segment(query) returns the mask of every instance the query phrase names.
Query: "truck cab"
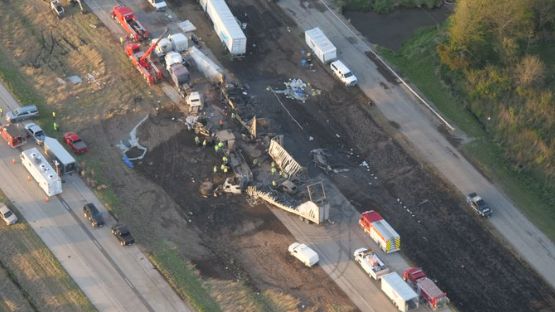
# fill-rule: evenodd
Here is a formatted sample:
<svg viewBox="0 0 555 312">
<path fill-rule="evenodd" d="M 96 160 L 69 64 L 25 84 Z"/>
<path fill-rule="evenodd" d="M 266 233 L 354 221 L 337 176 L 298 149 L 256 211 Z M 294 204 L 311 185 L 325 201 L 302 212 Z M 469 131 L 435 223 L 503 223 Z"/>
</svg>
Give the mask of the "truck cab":
<svg viewBox="0 0 555 312">
<path fill-rule="evenodd" d="M 338 60 L 334 61 L 335 62 L 330 63 L 330 67 L 336 77 L 348 87 L 354 86 L 356 85 L 358 81 L 356 77 L 351 71 L 342 61 Z"/>
</svg>

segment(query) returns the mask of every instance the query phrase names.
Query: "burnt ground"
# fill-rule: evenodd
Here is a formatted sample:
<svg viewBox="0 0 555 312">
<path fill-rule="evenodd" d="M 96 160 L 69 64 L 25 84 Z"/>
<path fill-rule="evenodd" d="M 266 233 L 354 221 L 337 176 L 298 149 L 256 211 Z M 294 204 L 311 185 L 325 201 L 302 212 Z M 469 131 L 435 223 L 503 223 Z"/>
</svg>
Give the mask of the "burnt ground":
<svg viewBox="0 0 555 312">
<path fill-rule="evenodd" d="M 200 196 L 198 189 L 201 181 L 210 180 L 216 184 L 224 182 L 223 173 L 213 174 L 212 168 L 219 160 L 211 147 L 199 147 L 194 144 L 194 133 L 184 130 L 152 150 L 138 167 L 140 172 L 162 187 L 181 207 L 182 217 L 191 220 L 202 234 L 202 245 L 210 251 L 207 255 L 191 259 L 203 276 L 227 280 L 242 280 L 257 291 L 276 288 L 300 299 L 300 303 L 321 310 L 328 310 L 331 305 L 341 306 L 346 310 L 356 310 L 342 291 L 333 283 L 322 269 L 316 268 L 308 270 L 300 263 L 288 255 L 287 248 L 293 239 L 288 231 L 274 215 L 264 206 L 250 206 L 243 197 L 228 195 L 207 199 Z"/>
<path fill-rule="evenodd" d="M 397 9 L 388 14 L 378 14 L 372 11 L 368 12 L 348 11 L 344 12 L 344 16 L 349 19 L 353 26 L 358 30 L 371 42 L 393 50 L 398 50 L 406 40 L 410 39 L 419 28 L 434 26 L 440 26 L 449 16 L 452 13 L 453 5 L 445 4 L 440 7 L 432 9 L 412 8 L 403 8 Z"/>
<path fill-rule="evenodd" d="M 323 147 L 335 152 L 336 162 L 350 164 L 351 171 L 330 177 L 361 213 L 369 208 L 378 210 L 403 237 L 403 254 L 429 274 L 449 296 L 456 307 L 463 311 L 551 311 L 555 303 L 555 295 L 542 279 L 491 233 L 489 227 L 464 206 L 461 198 L 436 176 L 407 154 L 372 117 L 378 113 L 366 105 L 367 100 L 358 89 L 346 90 L 334 80 L 317 64 L 315 72 L 299 68 L 301 50 L 305 49 L 300 31 L 287 27 L 295 24 L 274 4 L 265 1 L 237 0 L 231 3 L 233 11 L 244 22 L 249 22 L 248 37 L 256 46 L 243 61 L 233 62 L 224 57 L 219 59 L 247 86 L 253 99 L 247 108 L 248 114 L 269 118 L 276 129 L 286 135 L 286 147 L 301 164 L 310 164 L 308 153 L 312 148 Z M 324 288 L 314 290 L 311 281 L 318 281 L 325 272 L 318 270 L 309 274 L 285 255 L 288 233 L 266 208 L 250 206 L 240 198 L 202 199 L 194 194 L 199 185 L 192 182 L 191 177 L 197 181 L 210 176 L 213 163 L 209 152 L 203 153 L 193 146 L 191 134 L 182 132 L 148 154 L 145 164 L 152 160 L 153 165 L 138 166 L 141 173 L 163 187 L 181 206 L 185 215 L 192 213 L 193 222 L 202 231 L 215 258 L 196 259 L 204 274 L 220 278 L 245 277 L 256 287 L 275 286 L 315 302 L 336 289 Z M 303 103 L 281 98 L 284 104 L 301 125 L 302 129 L 287 115 L 266 87 L 282 88 L 284 80 L 297 77 L 310 82 L 323 93 Z M 173 3 L 175 10 L 191 19 L 211 49 L 220 57 L 225 53 L 201 14 L 188 15 L 199 11 L 195 1 Z M 377 181 L 356 164 L 363 160 L 370 164 L 370 171 L 378 176 Z M 361 158 L 354 162 L 345 156 L 351 149 Z M 268 267 L 266 255 L 279 263 L 278 269 Z M 232 266 L 238 266 L 232 275 L 228 272 Z M 310 166 L 310 173 L 317 174 L 318 170 Z"/>
</svg>

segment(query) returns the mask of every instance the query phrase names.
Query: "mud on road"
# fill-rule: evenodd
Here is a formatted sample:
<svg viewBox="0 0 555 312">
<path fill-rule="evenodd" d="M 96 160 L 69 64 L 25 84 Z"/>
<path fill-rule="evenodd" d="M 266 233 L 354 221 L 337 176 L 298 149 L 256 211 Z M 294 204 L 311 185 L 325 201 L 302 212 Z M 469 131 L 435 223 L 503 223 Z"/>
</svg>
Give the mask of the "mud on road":
<svg viewBox="0 0 555 312">
<path fill-rule="evenodd" d="M 255 99 L 249 109 L 252 114 L 271 119 L 279 132 L 286 135 L 288 150 L 303 164 L 310 165 L 309 150 L 319 147 L 335 151 L 336 162 L 350 165 L 350 171 L 331 176 L 340 189 L 361 212 L 370 209 L 376 209 L 396 228 L 403 238 L 403 252 L 414 264 L 422 267 L 448 294 L 455 306 L 463 311 L 551 311 L 555 303 L 554 291 L 544 283 L 539 276 L 497 239 L 486 224 L 464 206 L 460 195 L 455 193 L 443 182 L 406 153 L 383 126 L 376 123 L 372 117 L 378 113 L 367 105 L 368 101 L 357 89 L 347 90 L 330 77 L 318 63 L 313 71 L 300 68 L 301 51 L 306 48 L 303 44 L 301 31 L 294 28 L 290 19 L 275 5 L 265 1 L 241 0 L 230 3 L 233 11 L 240 20 L 248 24 L 247 34 L 251 51 L 242 62 L 233 62 L 223 59 L 223 63 L 244 83 L 248 85 L 250 95 Z M 266 88 L 283 88 L 283 82 L 290 78 L 301 78 L 323 92 L 303 103 L 281 98 L 284 104 L 301 125 L 302 129 L 287 115 Z M 248 228 L 261 217 L 252 215 L 253 208 L 233 203 L 234 212 L 227 217 L 245 216 L 245 220 L 231 222 L 231 228 L 219 233 L 232 233 L 234 228 Z M 222 56 L 222 48 L 213 37 L 208 42 L 211 49 Z M 200 227 L 210 231 L 207 221 L 200 221 Z M 357 165 L 364 160 L 368 162 L 369 170 Z M 209 201 L 218 206 L 218 199 Z M 355 160 L 347 155 L 359 155 Z M 271 271 L 259 276 L 271 276 Z M 319 171 L 311 166 L 310 172 Z M 221 202 L 220 206 L 231 206 Z M 227 214 L 220 208 L 219 213 Z"/>
</svg>

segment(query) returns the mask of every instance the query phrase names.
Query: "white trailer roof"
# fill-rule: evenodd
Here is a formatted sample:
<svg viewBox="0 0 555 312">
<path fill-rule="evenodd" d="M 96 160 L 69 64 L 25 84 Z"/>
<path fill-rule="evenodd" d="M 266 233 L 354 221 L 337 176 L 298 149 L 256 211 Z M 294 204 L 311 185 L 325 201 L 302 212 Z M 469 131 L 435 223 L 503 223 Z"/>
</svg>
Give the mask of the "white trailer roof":
<svg viewBox="0 0 555 312">
<path fill-rule="evenodd" d="M 391 273 L 387 274 L 382 277 L 382 283 L 386 283 L 397 292 L 398 295 L 405 301 L 409 301 L 414 299 L 418 297 L 418 296 L 410 286 L 404 281 L 402 279 L 395 271 Z"/>
<path fill-rule="evenodd" d="M 321 29 L 317 27 L 312 29 L 305 31 L 305 35 L 309 36 L 320 49 L 324 52 L 335 50 L 336 50 L 336 48 L 333 44 L 321 30 Z"/>
<path fill-rule="evenodd" d="M 44 148 L 50 150 L 63 165 L 66 165 L 71 163 L 75 163 L 75 159 L 69 153 L 62 145 L 57 139 L 53 138 L 47 136 L 44 141 Z"/>
<path fill-rule="evenodd" d="M 372 223 L 372 226 L 380 233 L 381 233 L 384 238 L 384 239 L 388 240 L 393 239 L 397 237 L 399 237 L 399 235 L 386 221 L 382 219 L 383 220 L 376 221 Z"/>
<path fill-rule="evenodd" d="M 219 19 L 221 20 L 222 24 L 224 24 L 229 34 L 234 40 L 239 39 L 247 39 L 234 16 L 230 10 L 225 0 L 211 0 L 213 7 L 217 11 Z"/>
<path fill-rule="evenodd" d="M 34 147 L 23 151 L 22 154 L 26 155 L 25 156 L 41 175 L 46 182 L 56 181 L 60 179 L 58 175 L 37 148 Z"/>
</svg>

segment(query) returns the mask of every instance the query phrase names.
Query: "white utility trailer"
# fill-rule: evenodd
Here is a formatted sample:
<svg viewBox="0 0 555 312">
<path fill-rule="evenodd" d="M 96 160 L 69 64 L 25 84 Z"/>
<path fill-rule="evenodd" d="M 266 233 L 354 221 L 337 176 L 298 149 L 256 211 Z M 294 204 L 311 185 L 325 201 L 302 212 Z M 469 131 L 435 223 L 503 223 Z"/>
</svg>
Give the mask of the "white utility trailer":
<svg viewBox="0 0 555 312">
<path fill-rule="evenodd" d="M 62 181 L 59 175 L 54 170 L 43 155 L 40 152 L 37 148 L 32 148 L 24 151 L 20 154 L 21 161 L 23 165 L 37 182 L 43 191 L 49 196 L 53 196 L 62 193 Z"/>
</svg>

